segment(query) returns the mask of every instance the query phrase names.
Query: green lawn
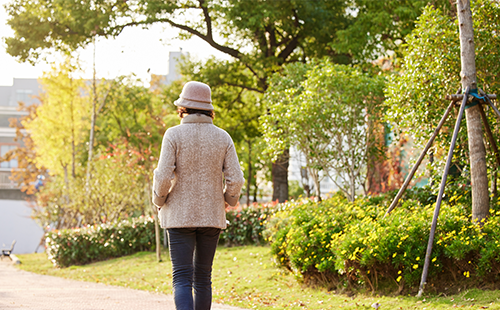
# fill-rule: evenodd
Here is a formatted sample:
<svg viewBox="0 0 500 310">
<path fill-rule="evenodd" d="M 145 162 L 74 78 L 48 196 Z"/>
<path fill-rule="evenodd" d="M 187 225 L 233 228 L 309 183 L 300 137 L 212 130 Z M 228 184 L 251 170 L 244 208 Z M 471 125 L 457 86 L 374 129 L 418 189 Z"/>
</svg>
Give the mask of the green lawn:
<svg viewBox="0 0 500 310">
<path fill-rule="evenodd" d="M 320 289 L 313 289 L 301 285 L 291 273 L 275 267 L 268 247 L 246 246 L 248 247 L 219 248 L 216 255 L 213 274 L 214 301 L 220 303 L 251 309 L 372 309 L 371 305 L 376 302 L 381 304 L 380 310 L 393 309 L 449 309 L 453 308 L 500 309 L 500 291 L 467 290 L 457 295 L 449 296 L 427 296 L 421 299 L 410 296 L 389 297 L 360 294 L 350 297 Z M 32 272 L 91 282 L 98 282 L 169 294 L 171 293 L 171 267 L 167 252 L 163 253 L 164 262 L 157 264 L 155 253 L 143 252 L 133 255 L 83 266 L 74 266 L 62 269 L 54 268 L 44 254 L 18 255 L 22 262 L 19 268 Z"/>
</svg>

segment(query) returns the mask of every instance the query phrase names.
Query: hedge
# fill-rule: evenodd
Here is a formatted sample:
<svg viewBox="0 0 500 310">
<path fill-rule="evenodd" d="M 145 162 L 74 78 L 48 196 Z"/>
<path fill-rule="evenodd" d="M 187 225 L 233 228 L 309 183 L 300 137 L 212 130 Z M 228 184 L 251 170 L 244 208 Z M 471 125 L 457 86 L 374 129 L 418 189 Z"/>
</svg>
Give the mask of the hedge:
<svg viewBox="0 0 500 310">
<path fill-rule="evenodd" d="M 139 251 L 155 250 L 155 235 L 154 222 L 153 218 L 141 216 L 141 217 L 115 222 L 107 223 L 76 229 L 68 229 L 48 232 L 46 235 L 46 250 L 49 258 L 55 266 L 62 267 L 66 267 L 72 265 L 81 265 L 96 261 L 132 254 Z"/>
<path fill-rule="evenodd" d="M 384 217 L 388 200 L 360 198 L 353 203 L 338 195 L 318 203 L 308 200 L 283 204 L 280 211 L 268 222 L 266 234 L 271 246 L 271 251 L 278 264 L 298 274 L 306 283 L 323 285 L 330 288 L 365 289 L 375 291 L 386 289 L 400 293 L 406 290 L 415 290 L 418 286 L 423 267 L 434 206 L 422 204 L 415 200 L 406 201 L 388 216 Z M 473 223 L 470 216 L 470 205 L 462 203 L 463 195 L 454 194 L 441 208 L 428 278 L 428 286 L 439 290 L 439 286 L 448 287 L 473 281 L 498 282 L 500 273 L 500 213 L 495 205 L 492 209 L 490 216 L 483 226 Z"/>
<path fill-rule="evenodd" d="M 140 217 L 126 220 L 74 229 L 68 229 L 48 232 L 46 236 L 46 249 L 49 258 L 55 266 L 64 267 L 72 265 L 81 265 L 96 261 L 132 254 L 139 251 L 155 250 L 155 237 L 154 222 L 152 218 Z M 223 230 L 220 237 L 219 243 L 228 246 L 255 244 L 259 245 L 265 243 L 262 233 L 265 228 L 265 220 L 269 215 L 274 213 L 274 203 L 269 204 L 256 204 L 243 208 L 228 208 L 226 216 L 228 222 L 227 229 Z"/>
<path fill-rule="evenodd" d="M 227 228 L 222 231 L 219 241 L 219 243 L 227 246 L 256 245 L 262 245 L 267 243 L 263 236 L 263 232 L 266 227 L 266 221 L 269 216 L 275 213 L 276 209 L 277 203 L 259 204 L 255 203 L 247 207 L 230 207 L 226 209 Z"/>
</svg>

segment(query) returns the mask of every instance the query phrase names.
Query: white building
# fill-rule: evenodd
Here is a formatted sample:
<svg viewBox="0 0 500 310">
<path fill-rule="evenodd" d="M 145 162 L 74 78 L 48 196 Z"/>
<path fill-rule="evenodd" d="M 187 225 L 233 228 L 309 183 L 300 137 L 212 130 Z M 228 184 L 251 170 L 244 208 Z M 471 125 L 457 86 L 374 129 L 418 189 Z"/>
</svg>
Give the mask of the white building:
<svg viewBox="0 0 500 310">
<path fill-rule="evenodd" d="M 290 156 L 288 174 L 288 181 L 298 181 L 303 188 L 305 184 L 309 186 L 311 196 L 315 196 L 316 193 L 313 181 L 306 171 L 306 162 L 304 154 L 300 153 L 296 148 L 292 147 L 290 149 Z M 320 172 L 320 191 L 322 199 L 327 198 L 328 194 L 338 191 L 338 187 L 334 183 L 327 175 Z"/>
<path fill-rule="evenodd" d="M 17 184 L 10 180 L 11 170 L 17 168 L 17 160 L 13 160 L 0 163 L 0 246 L 2 249 L 9 248 L 13 240 L 17 240 L 13 253 L 32 253 L 38 248 L 39 252 L 44 249 L 38 246 L 43 235 L 43 231 L 30 216 L 31 214 L 31 209 L 25 200 L 25 196 L 17 186 Z M 18 110 L 18 102 L 23 102 L 28 105 L 39 103 L 37 97 L 41 89 L 36 79 L 13 79 L 13 86 L 0 86 L 0 153 L 2 156 L 10 150 L 18 146 L 19 142 L 14 141 L 16 129 L 9 127 L 9 119 L 18 119 L 27 113 Z"/>
<path fill-rule="evenodd" d="M 159 78 L 159 84 L 163 85 L 167 85 L 173 82 L 174 81 L 179 80 L 182 76 L 179 71 L 178 69 L 178 65 L 183 59 L 183 57 L 189 57 L 189 53 L 185 52 L 179 51 L 173 52 L 169 52 L 168 71 L 167 75 L 157 75 L 155 76 Z"/>
</svg>

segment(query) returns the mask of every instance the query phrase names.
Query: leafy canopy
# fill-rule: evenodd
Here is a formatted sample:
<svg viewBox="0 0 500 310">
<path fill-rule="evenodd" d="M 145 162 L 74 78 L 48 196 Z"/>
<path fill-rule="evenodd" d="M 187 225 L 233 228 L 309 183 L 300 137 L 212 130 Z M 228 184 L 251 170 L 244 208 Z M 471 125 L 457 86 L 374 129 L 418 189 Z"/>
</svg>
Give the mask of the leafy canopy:
<svg viewBox="0 0 500 310">
<path fill-rule="evenodd" d="M 15 32 L 14 36 L 6 39 L 8 53 L 24 61 L 35 61 L 43 54 L 43 50 L 54 49 L 69 52 L 90 43 L 94 36 L 116 37 L 127 27 L 139 26 L 144 27 L 159 23 L 181 30 L 180 37 L 185 39 L 195 35 L 210 44 L 213 48 L 229 55 L 245 64 L 258 79 L 261 88 L 266 89 L 266 78 L 286 63 L 310 58 L 328 56 L 335 62 L 366 61 L 396 47 L 396 41 L 402 40 L 413 27 L 416 17 L 420 15 L 423 7 L 431 1 L 426 0 L 412 1 L 408 0 L 374 1 L 369 0 L 337 1 L 324 0 L 314 1 L 292 0 L 271 1 L 261 0 L 254 1 L 242 0 L 181 0 L 171 1 L 155 0 L 105 1 L 14 0 L 5 7 L 10 17 L 8 23 Z M 445 0 L 432 1 L 432 3 L 450 12 L 450 3 Z"/>
<path fill-rule="evenodd" d="M 460 86 L 460 52 L 459 29 L 457 20 L 444 14 L 441 10 L 428 5 L 418 20 L 416 27 L 406 39 L 407 44 L 403 45 L 400 74 L 395 74 L 389 78 L 385 92 L 387 97 L 385 104 L 387 108 L 387 118 L 397 129 L 406 131 L 415 137 L 418 144 L 428 140 L 437 125 L 449 103 L 444 99 L 445 95 L 455 93 Z M 500 37 L 500 24 L 491 21 L 497 20 L 500 15 L 500 4 L 493 1 L 479 0 L 473 2 L 472 9 L 473 16 L 476 53 L 476 62 L 478 86 L 488 92 L 497 93 L 500 88 Z M 437 139 L 437 148 L 449 147 L 448 141 L 455 121 L 455 117 L 449 117 L 444 127 Z M 466 138 L 466 131 L 462 130 L 459 139 L 459 153 L 458 160 L 467 158 L 466 154 L 467 148 L 464 142 Z M 497 121 L 493 116 L 489 121 L 495 125 Z"/>
<path fill-rule="evenodd" d="M 306 156 L 309 167 L 321 170 L 329 176 L 334 183 L 354 201 L 356 189 L 364 188 L 367 160 L 375 144 L 369 133 L 368 123 L 371 117 L 375 117 L 383 99 L 384 80 L 378 76 L 372 77 L 351 66 L 337 65 L 326 60 L 317 64 L 305 65 L 291 64 L 285 71 L 288 75 L 281 79 L 276 76 L 273 80 L 277 82 L 276 87 L 272 84 L 268 92 L 269 113 L 262 117 L 264 133 L 270 151 L 275 154 L 288 145 L 294 145 Z M 301 76 L 310 67 L 302 82 Z"/>
<path fill-rule="evenodd" d="M 36 117 L 23 120 L 23 125 L 30 134 L 35 146 L 37 166 L 47 168 L 50 174 L 63 174 L 72 172 L 73 177 L 75 176 L 76 162 L 76 154 L 84 148 L 85 138 L 89 128 L 90 102 L 84 81 L 74 77 L 77 69 L 67 61 L 58 67 L 53 67 L 52 71 L 44 74 L 40 81 L 44 91 L 40 96 L 41 105 L 36 110 Z"/>
<path fill-rule="evenodd" d="M 384 55 L 390 51 L 398 51 L 398 45 L 406 42 L 406 37 L 414 28 L 417 17 L 422 13 L 423 9 L 427 4 L 431 3 L 453 17 L 456 15 L 453 11 L 449 1 L 445 0 L 430 1 L 422 0 L 388 0 L 384 1 L 362 0 L 353 0 L 348 8 L 348 27 L 337 32 L 338 39 L 332 43 L 333 48 L 338 52 L 347 54 L 351 56 L 355 62 L 371 61 L 381 55 Z"/>
</svg>

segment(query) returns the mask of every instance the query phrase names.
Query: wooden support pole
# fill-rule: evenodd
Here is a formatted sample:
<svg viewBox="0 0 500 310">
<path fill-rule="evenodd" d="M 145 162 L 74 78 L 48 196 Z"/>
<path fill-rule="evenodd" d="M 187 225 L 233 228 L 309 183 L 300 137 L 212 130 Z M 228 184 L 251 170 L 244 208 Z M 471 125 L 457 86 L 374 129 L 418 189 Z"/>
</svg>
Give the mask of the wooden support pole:
<svg viewBox="0 0 500 310">
<path fill-rule="evenodd" d="M 500 154 L 495 140 L 492 133 L 491 128 L 489 125 L 489 123 L 485 113 L 481 105 L 479 106 L 480 110 L 481 116 L 489 142 L 495 156 L 497 165 L 497 168 L 500 168 Z"/>
<path fill-rule="evenodd" d="M 388 215 L 392 210 L 396 208 L 400 198 L 401 198 L 412 179 L 414 175 L 418 169 L 426 154 L 432 145 L 439 132 L 441 128 L 444 124 L 452 108 L 453 108 L 454 102 L 451 102 L 448 107 L 439 123 L 430 139 L 428 141 L 412 169 L 405 180 L 403 185 L 398 192 L 384 216 L 384 217 Z"/>
<path fill-rule="evenodd" d="M 442 177 L 439 193 L 437 199 L 430 232 L 427 248 L 423 270 L 418 295 L 417 293 L 417 297 L 421 297 L 424 291 L 425 286 L 427 279 L 428 272 L 431 258 L 435 232 L 437 225 L 437 221 L 443 196 L 447 178 L 453 155 L 453 153 L 460 128 L 460 124 L 463 117 L 464 112 L 467 99 L 468 98 L 464 97 L 459 112 L 456 122 L 449 151 L 447 160 L 444 171 Z M 468 86 L 465 93 L 468 94 L 469 90 Z"/>
<path fill-rule="evenodd" d="M 500 118 L 500 112 L 496 107 L 491 101 L 491 100 L 488 96 L 484 98 L 486 99 L 486 101 L 494 111 L 498 118 Z M 483 94 L 485 93 L 480 89 L 480 93 Z"/>
</svg>

